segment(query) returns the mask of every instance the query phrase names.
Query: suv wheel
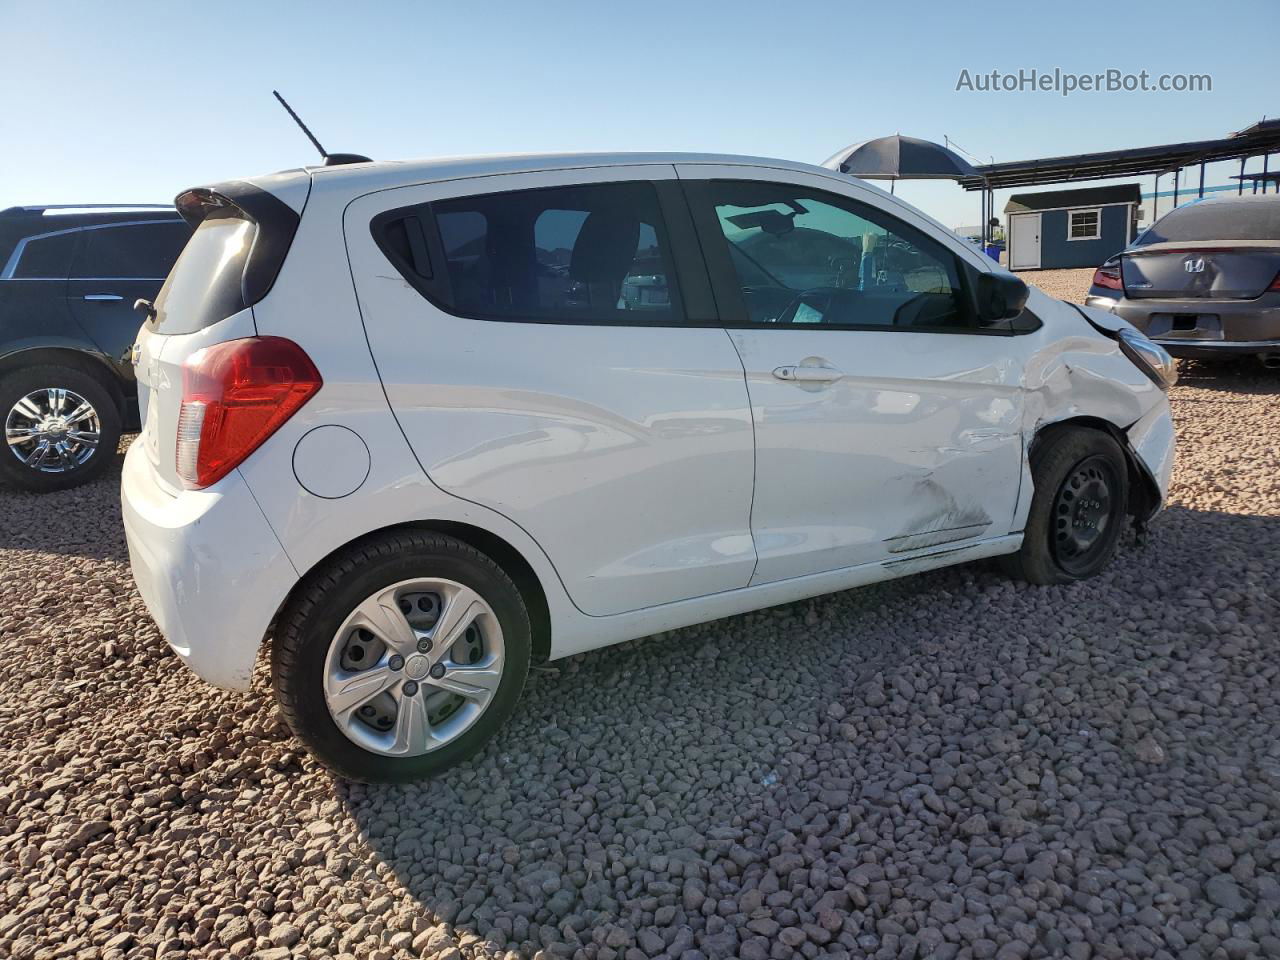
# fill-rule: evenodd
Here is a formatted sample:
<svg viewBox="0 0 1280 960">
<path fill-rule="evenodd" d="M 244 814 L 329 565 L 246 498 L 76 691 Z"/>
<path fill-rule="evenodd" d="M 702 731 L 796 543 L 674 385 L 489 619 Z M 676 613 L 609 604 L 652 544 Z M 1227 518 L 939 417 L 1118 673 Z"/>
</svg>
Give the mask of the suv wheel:
<svg viewBox="0 0 1280 960">
<path fill-rule="evenodd" d="M 273 682 L 281 710 L 291 729 L 329 769 L 347 778 L 371 781 L 406 781 L 434 775 L 477 752 L 509 716 L 522 692 L 531 652 L 529 617 L 518 589 L 492 560 L 459 540 L 435 534 L 400 531 L 366 540 L 329 563 L 285 608 L 272 647 Z"/>
<path fill-rule="evenodd" d="M 99 380 L 77 368 L 49 365 L 18 370 L 0 378 L 0 414 L 4 424 L 6 451 L 0 451 L 0 477 L 19 487 L 39 493 L 76 487 L 99 477 L 114 459 L 121 433 L 121 414 L 112 396 Z"/>
<path fill-rule="evenodd" d="M 1093 577 L 1105 567 L 1115 553 L 1124 524 L 1128 500 L 1128 467 L 1123 450 L 1112 437 L 1098 430 L 1072 427 L 1058 430 L 1037 448 L 1031 464 L 1034 494 L 1020 551 L 1005 560 L 1007 572 L 1035 584 L 1062 584 Z"/>
</svg>

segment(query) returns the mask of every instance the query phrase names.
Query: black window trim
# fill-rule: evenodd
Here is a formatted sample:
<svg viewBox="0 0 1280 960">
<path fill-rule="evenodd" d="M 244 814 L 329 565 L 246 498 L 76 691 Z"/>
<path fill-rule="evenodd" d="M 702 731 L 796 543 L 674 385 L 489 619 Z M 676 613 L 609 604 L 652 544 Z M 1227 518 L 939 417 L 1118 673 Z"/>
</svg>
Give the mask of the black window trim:
<svg viewBox="0 0 1280 960">
<path fill-rule="evenodd" d="M 717 303 L 685 197 L 676 179 L 631 178 L 614 180 L 598 180 L 471 192 L 405 205 L 380 212 L 371 219 L 369 230 L 378 248 L 400 275 L 432 306 L 451 317 L 489 322 L 578 326 L 667 329 L 692 328 L 722 328 L 716 307 Z M 636 320 L 541 316 L 493 315 L 460 311 L 452 305 L 449 271 L 436 266 L 444 262 L 444 249 L 434 211 L 435 203 L 476 197 L 617 185 L 645 185 L 654 190 L 661 223 L 655 224 L 660 244 L 665 240 L 672 276 L 672 304 L 683 316 L 664 319 Z M 420 220 L 433 269 L 431 278 L 422 276 L 384 240 L 387 224 L 416 214 Z"/>
<path fill-rule="evenodd" d="M 872 216 L 864 217 L 875 224 L 885 218 L 901 223 L 906 230 L 925 239 L 954 259 L 962 290 L 962 304 L 971 317 L 976 309 L 973 286 L 978 270 L 943 243 L 916 227 L 871 204 L 830 190 L 782 180 L 763 180 L 750 177 L 735 178 L 723 176 L 681 180 L 721 314 L 719 325 L 726 329 L 759 330 L 780 330 L 793 329 L 907 334 L 914 333 L 1008 337 L 1029 334 L 1041 328 L 1041 320 L 1028 310 L 1014 319 L 994 324 L 980 324 L 975 321 L 970 326 L 888 326 L 876 324 L 764 324 L 751 321 L 741 293 L 741 282 L 731 259 L 729 245 L 716 215 L 713 194 L 717 185 L 756 186 L 779 190 L 805 190 L 837 200 L 832 206 L 848 205 L 854 215 L 862 216 L 860 210 L 870 211 Z"/>
</svg>

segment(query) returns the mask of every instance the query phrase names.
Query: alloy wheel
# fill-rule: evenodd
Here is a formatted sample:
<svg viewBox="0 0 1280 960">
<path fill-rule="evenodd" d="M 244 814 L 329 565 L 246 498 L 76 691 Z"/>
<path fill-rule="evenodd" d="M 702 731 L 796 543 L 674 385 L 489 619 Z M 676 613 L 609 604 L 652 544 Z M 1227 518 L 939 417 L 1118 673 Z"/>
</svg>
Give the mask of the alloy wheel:
<svg viewBox="0 0 1280 960">
<path fill-rule="evenodd" d="M 75 470 L 91 458 L 97 450 L 101 435 L 101 425 L 98 411 L 81 395 L 69 389 L 57 387 L 45 387 L 31 392 L 17 400 L 8 412 L 5 423 L 5 433 L 8 449 L 28 468 L 42 473 L 59 474 Z"/>
<path fill-rule="evenodd" d="M 477 592 L 458 582 L 437 578 L 423 578 L 398 582 L 369 596 L 347 616 L 330 643 L 324 668 L 324 695 L 331 717 L 346 737 L 367 751 L 390 756 L 411 757 L 434 751 L 458 738 L 478 720 L 495 696 L 501 681 L 504 663 L 503 635 L 494 609 Z"/>
</svg>

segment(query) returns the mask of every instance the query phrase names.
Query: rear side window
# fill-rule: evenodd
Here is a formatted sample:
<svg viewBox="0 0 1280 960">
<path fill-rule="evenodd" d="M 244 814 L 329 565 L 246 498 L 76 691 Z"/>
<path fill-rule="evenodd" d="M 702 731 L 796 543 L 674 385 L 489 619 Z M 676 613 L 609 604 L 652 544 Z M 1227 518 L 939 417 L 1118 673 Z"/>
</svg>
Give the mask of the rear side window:
<svg viewBox="0 0 1280 960">
<path fill-rule="evenodd" d="M 191 232 L 185 223 L 178 221 L 167 221 L 94 228 L 84 231 L 84 239 L 71 273 L 72 278 L 161 280 L 167 276 Z"/>
<path fill-rule="evenodd" d="M 80 231 L 69 231 L 28 239 L 15 253 L 16 259 L 10 275 L 14 278 L 25 279 L 66 279 Z"/>
<path fill-rule="evenodd" d="M 203 220 L 191 236 L 164 284 L 155 302 L 156 315 L 153 321 L 153 329 L 169 334 L 192 333 L 245 309 L 242 278 L 258 229 L 253 222 L 233 216 L 218 216 Z"/>
<path fill-rule="evenodd" d="M 683 318 L 667 238 L 654 187 L 649 183 L 629 182 L 530 190 L 453 199 L 384 214 L 373 222 L 374 235 L 384 252 L 419 291 L 450 312 L 484 319 L 633 324 L 681 322 Z"/>
<path fill-rule="evenodd" d="M 1138 246 L 1167 242 L 1208 241 L 1280 241 L 1280 201 L 1247 199 L 1195 203 L 1172 210 L 1146 230 L 1134 243 Z"/>
</svg>

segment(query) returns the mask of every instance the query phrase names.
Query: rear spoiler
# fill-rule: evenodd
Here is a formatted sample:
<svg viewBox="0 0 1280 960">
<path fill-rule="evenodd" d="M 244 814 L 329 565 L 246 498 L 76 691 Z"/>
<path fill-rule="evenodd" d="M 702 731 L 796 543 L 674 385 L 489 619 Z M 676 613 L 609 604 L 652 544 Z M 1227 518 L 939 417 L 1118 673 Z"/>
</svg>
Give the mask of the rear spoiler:
<svg viewBox="0 0 1280 960">
<path fill-rule="evenodd" d="M 258 229 L 242 275 L 242 293 L 244 306 L 250 306 L 264 298 L 273 285 L 294 238 L 301 218 L 294 209 L 273 194 L 246 181 L 230 181 L 212 186 L 191 188 L 176 196 L 174 203 L 181 216 L 194 228 L 206 220 L 217 218 L 233 218 L 251 221 Z"/>
</svg>

